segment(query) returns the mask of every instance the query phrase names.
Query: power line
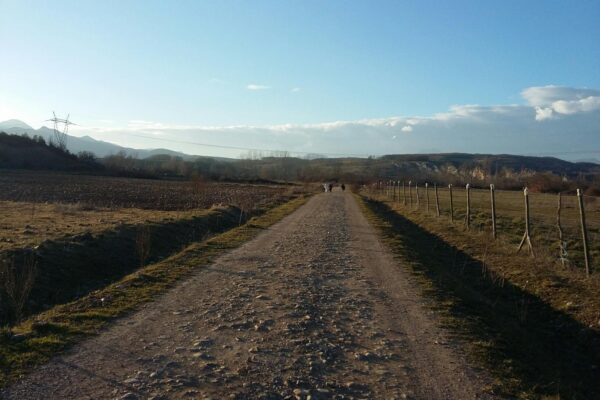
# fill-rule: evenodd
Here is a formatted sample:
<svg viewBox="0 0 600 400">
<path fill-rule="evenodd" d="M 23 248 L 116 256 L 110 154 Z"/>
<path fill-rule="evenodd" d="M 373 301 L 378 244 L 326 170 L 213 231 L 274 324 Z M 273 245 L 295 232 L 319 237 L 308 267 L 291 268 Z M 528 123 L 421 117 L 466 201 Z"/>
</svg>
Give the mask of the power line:
<svg viewBox="0 0 600 400">
<path fill-rule="evenodd" d="M 281 150 L 257 148 L 242 147 L 236 146 L 221 145 L 181 140 L 160 138 L 138 134 L 128 132 L 124 132 L 123 134 L 142 138 L 166 142 L 182 144 L 187 144 L 200 146 L 214 148 L 245 151 L 252 151 L 270 153 L 281 153 L 285 152 L 293 154 L 297 154 L 321 156 L 357 157 L 362 157 L 377 156 L 373 154 L 362 154 L 340 153 L 331 153 L 313 152 L 295 151 Z"/>
<path fill-rule="evenodd" d="M 181 144 L 189 144 L 207 147 L 238 150 L 248 151 L 269 152 L 286 152 L 295 154 L 314 155 L 318 155 L 354 157 L 367 157 L 372 156 L 377 157 L 387 155 L 392 155 L 393 153 L 384 154 L 348 153 L 333 153 L 311 152 L 280 150 L 269 149 L 253 148 L 233 146 L 212 144 L 190 141 L 186 141 L 171 139 L 160 138 L 127 132 L 123 133 L 127 135 L 148 139 Z M 523 155 L 527 156 L 546 156 L 572 154 L 600 154 L 600 150 L 580 150 L 576 151 L 551 152 L 535 153 L 529 153 Z M 459 152 L 453 151 L 448 153 L 461 153 Z"/>
<path fill-rule="evenodd" d="M 139 134 L 128 132 L 119 132 L 124 135 L 165 142 L 200 146 L 205 147 L 231 150 L 252 151 L 270 153 L 287 153 L 300 155 L 319 156 L 348 157 L 358 157 L 362 158 L 371 157 L 379 157 L 387 155 L 393 155 L 394 153 L 379 154 L 353 153 L 329 153 L 317 152 L 295 151 L 276 149 L 252 148 L 248 147 L 224 145 L 182 140 L 161 138 Z M 554 156 L 572 154 L 600 154 L 600 150 L 578 150 L 574 151 L 553 152 L 533 153 L 528 153 L 522 155 L 524 156 Z M 447 153 L 462 153 L 456 151 L 446 152 Z"/>
</svg>

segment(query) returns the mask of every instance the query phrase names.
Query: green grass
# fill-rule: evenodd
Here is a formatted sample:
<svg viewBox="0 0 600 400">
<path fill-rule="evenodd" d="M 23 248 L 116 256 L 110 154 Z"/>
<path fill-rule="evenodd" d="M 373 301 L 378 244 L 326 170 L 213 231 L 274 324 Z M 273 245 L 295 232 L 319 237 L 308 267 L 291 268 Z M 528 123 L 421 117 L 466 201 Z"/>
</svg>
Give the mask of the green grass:
<svg viewBox="0 0 600 400">
<path fill-rule="evenodd" d="M 258 217 L 252 218 L 245 224 L 205 241 L 192 244 L 179 253 L 158 263 L 147 266 L 100 290 L 95 291 L 73 302 L 57 306 L 25 321 L 14 327 L 10 331 L 6 328 L 0 331 L 0 388 L 22 376 L 30 369 L 45 362 L 58 353 L 63 351 L 75 343 L 99 332 L 117 318 L 122 317 L 135 310 L 142 304 L 153 300 L 190 274 L 208 265 L 217 257 L 241 245 L 294 211 L 306 202 L 309 197 L 303 196 L 294 199 L 270 210 Z"/>
<path fill-rule="evenodd" d="M 587 279 L 580 273 L 557 268 L 541 258 L 534 260 L 525 255 L 515 256 L 514 247 L 501 242 L 494 243 L 487 232 L 466 231 L 459 223 L 453 225 L 445 219 L 400 207 L 393 209 L 390 204 L 359 196 L 361 207 L 373 225 L 381 231 L 383 239 L 392 250 L 402 265 L 406 266 L 420 285 L 425 296 L 434 299 L 433 306 L 443 318 L 445 325 L 466 347 L 473 363 L 486 367 L 493 375 L 494 381 L 489 390 L 499 395 L 526 399 L 551 398 L 589 399 L 600 398 L 600 381 L 597 377 L 600 364 L 600 331 L 597 324 L 600 316 L 599 286 L 597 278 Z M 573 308 L 565 307 L 571 301 Z"/>
</svg>

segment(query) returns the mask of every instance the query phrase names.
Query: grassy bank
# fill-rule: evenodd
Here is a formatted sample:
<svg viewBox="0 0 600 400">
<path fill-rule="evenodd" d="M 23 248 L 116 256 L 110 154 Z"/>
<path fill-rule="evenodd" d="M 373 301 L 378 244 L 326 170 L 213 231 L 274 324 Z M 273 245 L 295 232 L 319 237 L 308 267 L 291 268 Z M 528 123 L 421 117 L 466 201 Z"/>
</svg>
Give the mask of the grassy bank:
<svg viewBox="0 0 600 400">
<path fill-rule="evenodd" d="M 102 289 L 93 292 L 71 303 L 60 305 L 27 320 L 10 330 L 6 329 L 0 332 L 0 387 L 21 376 L 29 369 L 46 361 L 54 355 L 64 350 L 74 343 L 98 332 L 116 318 L 121 317 L 134 310 L 142 304 L 151 301 L 190 274 L 211 263 L 215 258 L 253 238 L 261 232 L 298 208 L 307 201 L 307 197 L 299 197 L 268 211 L 262 215 L 251 219 L 245 224 L 205 241 L 192 244 L 179 253 L 158 263 L 147 266 Z"/>
<path fill-rule="evenodd" d="M 20 266 L 26 265 L 28 255 L 32 256 L 35 264 L 35 278 L 32 284 L 29 298 L 21 314 L 24 317 L 42 312 L 55 305 L 72 301 L 120 279 L 145 265 L 157 262 L 179 252 L 188 245 L 203 238 L 221 233 L 239 225 L 243 221 L 240 217 L 240 210 L 233 207 L 214 207 L 207 210 L 198 210 L 191 217 L 158 221 L 141 220 L 134 224 L 123 224 L 113 228 L 97 232 L 64 237 L 54 240 L 47 240 L 36 247 L 33 253 L 30 248 L 19 248 L 0 252 L 0 261 L 13 262 Z M 0 324 L 4 321 L 0 308 Z M 256 210 L 257 216 L 266 210 Z"/>
<path fill-rule="evenodd" d="M 434 306 L 443 317 L 449 329 L 466 344 L 474 362 L 483 365 L 492 372 L 496 380 L 490 390 L 501 395 L 522 398 L 558 398 L 591 399 L 600 397 L 599 369 L 600 365 L 600 345 L 598 279 L 586 279 L 579 273 L 560 269 L 555 265 L 549 265 L 542 259 L 534 260 L 526 256 L 515 256 L 513 246 L 493 242 L 487 234 L 475 233 L 418 212 L 391 208 L 391 204 L 360 197 L 361 207 L 370 220 L 382 233 L 384 239 L 399 259 L 414 275 L 427 296 L 435 299 Z"/>
</svg>

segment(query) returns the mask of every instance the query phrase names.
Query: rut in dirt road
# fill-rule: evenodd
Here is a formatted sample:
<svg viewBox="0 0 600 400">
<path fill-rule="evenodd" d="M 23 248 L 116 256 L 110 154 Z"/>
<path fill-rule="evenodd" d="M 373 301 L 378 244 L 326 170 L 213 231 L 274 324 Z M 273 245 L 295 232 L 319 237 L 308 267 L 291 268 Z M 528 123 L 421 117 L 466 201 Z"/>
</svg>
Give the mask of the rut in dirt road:
<svg viewBox="0 0 600 400">
<path fill-rule="evenodd" d="M 77 346 L 65 355 L 56 358 L 1 394 L 6 399 L 141 399 L 186 398 L 279 399 L 288 398 L 335 399 L 374 398 L 465 399 L 488 398 L 481 390 L 488 382 L 487 377 L 467 366 L 459 346 L 447 338 L 417 290 L 386 248 L 382 246 L 350 193 L 334 192 L 317 195 L 304 206 L 250 242 L 226 255 L 130 317 L 121 320 L 100 335 Z"/>
</svg>

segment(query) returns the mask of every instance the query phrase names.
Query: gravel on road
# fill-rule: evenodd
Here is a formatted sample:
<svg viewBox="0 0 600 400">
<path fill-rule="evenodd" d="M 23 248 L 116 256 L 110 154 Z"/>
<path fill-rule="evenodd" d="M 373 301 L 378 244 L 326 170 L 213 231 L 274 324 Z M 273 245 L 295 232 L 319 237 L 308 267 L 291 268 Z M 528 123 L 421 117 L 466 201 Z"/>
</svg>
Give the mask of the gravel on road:
<svg viewBox="0 0 600 400">
<path fill-rule="evenodd" d="M 362 214 L 352 194 L 334 191 L 315 196 L 304 206 L 248 243 L 222 257 L 141 310 L 115 323 L 112 327 L 55 358 L 0 394 L 5 399 L 367 399 L 466 399 L 489 398 L 483 388 L 490 382 L 487 374 L 466 364 L 461 344 L 449 337 L 410 276 L 379 240 L 376 233 Z"/>
</svg>

